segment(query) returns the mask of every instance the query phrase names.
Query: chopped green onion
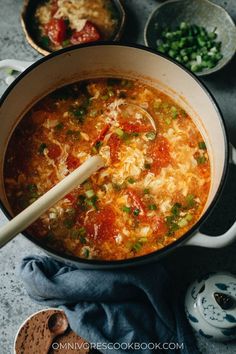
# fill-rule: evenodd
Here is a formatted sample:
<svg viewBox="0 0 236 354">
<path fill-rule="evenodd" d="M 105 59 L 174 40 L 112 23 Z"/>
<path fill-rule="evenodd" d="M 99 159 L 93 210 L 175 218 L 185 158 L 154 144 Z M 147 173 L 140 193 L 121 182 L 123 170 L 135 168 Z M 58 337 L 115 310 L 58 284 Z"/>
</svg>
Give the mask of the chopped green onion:
<svg viewBox="0 0 236 354">
<path fill-rule="evenodd" d="M 64 222 L 64 226 L 69 229 L 71 229 L 74 225 L 75 223 L 73 219 L 65 219 Z"/>
<path fill-rule="evenodd" d="M 121 84 L 123 87 L 130 88 L 133 86 L 133 82 L 129 80 L 123 79 L 122 78 Z"/>
<path fill-rule="evenodd" d="M 181 209 L 182 205 L 179 203 L 175 203 L 172 208 L 171 211 L 171 213 L 175 216 L 179 216 Z"/>
<path fill-rule="evenodd" d="M 201 70 L 201 66 L 197 64 L 195 64 L 195 63 L 191 65 L 191 71 L 196 72 L 202 71 Z"/>
<path fill-rule="evenodd" d="M 143 244 L 140 240 L 136 242 L 132 245 L 131 249 L 133 252 L 137 252 L 140 251 L 143 245 Z"/>
<path fill-rule="evenodd" d="M 11 68 L 8 68 L 5 70 L 6 74 L 11 76 L 18 73 L 18 71 Z"/>
<path fill-rule="evenodd" d="M 117 128 L 115 131 L 116 133 L 119 137 L 123 137 L 124 136 L 124 132 L 121 128 Z"/>
<path fill-rule="evenodd" d="M 145 163 L 144 166 L 145 169 L 150 169 L 151 168 L 151 164 L 147 163 Z"/>
<path fill-rule="evenodd" d="M 151 210 L 157 210 L 157 206 L 154 204 L 152 204 L 148 206 L 148 209 Z"/>
<path fill-rule="evenodd" d="M 60 130 L 63 129 L 64 125 L 61 121 L 60 123 L 58 123 L 55 127 L 56 130 Z"/>
<path fill-rule="evenodd" d="M 150 190 L 146 188 L 143 190 L 144 194 L 150 194 Z"/>
<path fill-rule="evenodd" d="M 196 203 L 195 198 L 195 196 L 191 194 L 189 194 L 188 196 L 187 194 L 186 201 L 187 207 L 190 208 L 194 207 Z"/>
<path fill-rule="evenodd" d="M 85 237 L 81 235 L 80 234 L 79 239 L 81 244 L 86 244 L 87 241 Z"/>
<path fill-rule="evenodd" d="M 169 216 L 168 215 L 165 219 L 166 223 L 168 227 L 168 229 L 167 236 L 171 236 L 172 235 L 179 229 L 179 225 L 177 224 L 175 220 L 177 218 L 173 215 Z"/>
<path fill-rule="evenodd" d="M 134 209 L 133 213 L 136 217 L 137 216 L 140 214 L 140 211 L 137 207 L 136 209 Z"/>
<path fill-rule="evenodd" d="M 127 183 L 133 184 L 137 181 L 133 178 L 131 177 L 130 178 L 129 177 L 127 181 L 129 182 Z"/>
<path fill-rule="evenodd" d="M 87 105 L 88 107 L 87 101 L 80 106 L 72 106 L 69 111 L 79 123 L 84 123 L 84 120 L 87 113 Z"/>
<path fill-rule="evenodd" d="M 173 106 L 171 108 L 172 118 L 175 119 L 177 118 L 178 114 L 177 108 Z"/>
<path fill-rule="evenodd" d="M 193 217 L 192 214 L 187 214 L 186 216 L 178 221 L 178 226 L 180 227 L 184 227 L 188 225 L 189 221 L 191 221 Z"/>
<path fill-rule="evenodd" d="M 64 40 L 62 43 L 62 46 L 65 47 L 69 45 L 70 45 L 70 40 L 66 39 L 68 40 Z"/>
<path fill-rule="evenodd" d="M 108 93 L 109 97 L 113 97 L 115 95 L 113 91 L 111 90 L 109 90 Z"/>
<path fill-rule="evenodd" d="M 88 190 L 86 191 L 85 192 L 86 196 L 89 198 L 93 197 L 95 194 L 93 190 Z"/>
<path fill-rule="evenodd" d="M 190 27 L 189 26 L 186 22 L 181 22 L 179 27 L 180 27 L 181 30 L 186 30 Z"/>
<path fill-rule="evenodd" d="M 79 238 L 81 244 L 85 244 L 86 242 L 86 237 L 85 239 L 86 233 L 86 229 L 83 227 L 79 228 L 81 229 L 76 229 L 72 230 L 71 236 L 73 239 L 77 239 Z"/>
<path fill-rule="evenodd" d="M 152 141 L 155 140 L 156 136 L 156 133 L 154 132 L 150 132 L 146 133 L 146 138 L 147 136 L 148 140 Z"/>
<path fill-rule="evenodd" d="M 86 204 L 93 207 L 93 208 L 97 210 L 98 208 L 97 209 L 97 204 L 96 204 L 98 200 L 98 197 L 95 195 L 92 196 L 92 197 L 85 200 Z"/>
<path fill-rule="evenodd" d="M 135 137 L 139 136 L 139 133 L 137 132 L 133 132 L 129 133 L 130 138 L 131 137 Z M 127 133 L 126 132 L 126 134 L 127 134 Z"/>
<path fill-rule="evenodd" d="M 127 213 L 130 213 L 131 212 L 131 208 L 126 206 L 123 206 L 122 208 L 122 212 L 123 211 Z"/>
<path fill-rule="evenodd" d="M 34 193 L 37 192 L 38 188 L 37 190 L 37 185 L 35 184 L 29 184 L 27 187 L 30 193 Z"/>
<path fill-rule="evenodd" d="M 199 165 L 203 164 L 207 161 L 205 156 L 200 156 L 198 157 L 197 158 L 197 162 Z"/>
<path fill-rule="evenodd" d="M 72 130 L 67 130 L 66 134 L 69 135 L 73 135 L 74 133 L 74 131 Z"/>
<path fill-rule="evenodd" d="M 78 198 L 77 204 L 79 208 L 83 211 L 86 211 L 87 209 L 87 207 L 85 203 L 86 203 L 86 196 L 84 195 L 79 195 Z"/>
<path fill-rule="evenodd" d="M 48 36 L 42 36 L 40 39 L 40 43 L 43 47 L 48 48 L 50 45 L 50 40 Z"/>
<path fill-rule="evenodd" d="M 43 154 L 44 151 L 47 147 L 48 146 L 44 143 L 42 143 L 39 147 L 38 152 L 40 153 L 38 154 Z"/>
<path fill-rule="evenodd" d="M 170 118 L 166 118 L 165 121 L 166 124 L 169 125 L 171 124 L 171 119 Z"/>
<path fill-rule="evenodd" d="M 188 225 L 188 221 L 184 218 L 182 220 L 181 218 L 178 222 L 178 226 L 182 228 L 183 227 L 187 226 Z"/>
<path fill-rule="evenodd" d="M 217 64 L 223 57 L 220 52 L 221 42 L 216 42 L 217 35 L 216 31 L 208 32 L 204 27 L 200 27 L 196 25 L 191 25 L 186 22 L 181 22 L 178 27 L 173 30 L 168 29 L 157 26 L 159 36 L 156 42 L 157 50 L 168 55 L 183 64 L 194 72 L 201 72 L 204 68 L 209 69 L 217 65 Z M 203 57 L 207 54 L 207 58 Z"/>
<path fill-rule="evenodd" d="M 89 258 L 90 252 L 88 248 L 85 248 L 84 251 L 84 253 L 83 253 L 86 258 Z"/>
<path fill-rule="evenodd" d="M 97 141 L 93 147 L 92 149 L 94 153 L 97 153 L 102 145 L 102 142 L 101 141 Z"/>
<path fill-rule="evenodd" d="M 217 35 L 215 32 L 211 32 L 209 33 L 208 34 L 208 38 L 212 40 L 216 39 Z"/>
<path fill-rule="evenodd" d="M 198 143 L 198 145 L 199 149 L 206 150 L 206 145 L 204 141 L 202 141 Z"/>
<path fill-rule="evenodd" d="M 187 214 L 185 217 L 185 218 L 187 221 L 191 221 L 193 218 L 192 214 Z"/>
</svg>

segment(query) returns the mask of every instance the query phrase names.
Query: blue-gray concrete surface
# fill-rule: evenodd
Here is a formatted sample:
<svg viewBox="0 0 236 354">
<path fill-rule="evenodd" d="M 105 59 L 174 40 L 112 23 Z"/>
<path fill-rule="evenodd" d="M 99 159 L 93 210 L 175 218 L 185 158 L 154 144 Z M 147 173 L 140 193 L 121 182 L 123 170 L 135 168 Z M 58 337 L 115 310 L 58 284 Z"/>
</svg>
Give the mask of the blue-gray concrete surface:
<svg viewBox="0 0 236 354">
<path fill-rule="evenodd" d="M 43 253 L 22 236 L 18 237 L 0 250 L 0 354 L 9 354 L 13 352 L 14 337 L 20 324 L 31 314 L 41 308 L 29 299 L 24 289 L 17 270 L 22 258 L 30 254 L 38 254 Z M 185 288 L 187 284 L 200 275 L 215 270 L 225 270 L 236 273 L 236 264 L 235 260 L 236 248 L 236 243 L 226 248 L 218 250 L 213 250 L 191 247 L 180 248 L 162 261 L 172 270 L 176 287 Z M 23 0 L 0 0 L 0 59 L 15 58 L 23 60 L 35 60 L 41 57 L 26 43 L 20 24 L 20 11 L 22 7 Z M 236 57 L 232 62 L 223 70 L 203 80 L 214 95 L 223 113 L 231 141 L 236 147 Z M 219 234 L 226 230 L 234 221 L 236 214 L 236 167 L 231 167 L 225 189 L 221 199 L 212 215 L 204 226 L 202 231 L 213 234 Z M 160 2 L 152 0 L 123 0 L 128 14 L 128 23 L 124 37 L 125 41 L 143 43 L 143 29 L 149 14 Z M 236 342 L 226 344 L 214 343 L 197 336 L 199 353 L 232 354 L 236 352 Z M 236 0 L 215 0 L 214 2 L 223 6 L 236 22 Z M 5 90 L 4 73 L 0 73 L 0 95 Z M 6 220 L 0 211 L 0 225 L 4 224 Z"/>
</svg>

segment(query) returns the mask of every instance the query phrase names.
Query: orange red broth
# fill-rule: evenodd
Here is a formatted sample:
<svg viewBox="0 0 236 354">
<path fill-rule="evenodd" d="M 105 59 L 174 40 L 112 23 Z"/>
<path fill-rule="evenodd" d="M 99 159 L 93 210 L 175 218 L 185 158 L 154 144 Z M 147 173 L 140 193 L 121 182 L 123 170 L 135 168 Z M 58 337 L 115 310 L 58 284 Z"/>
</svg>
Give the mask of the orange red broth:
<svg viewBox="0 0 236 354">
<path fill-rule="evenodd" d="M 200 133 L 188 114 L 165 94 L 145 85 L 141 82 L 122 79 L 97 79 L 71 85 L 56 91 L 43 99 L 30 110 L 15 129 L 8 146 L 5 161 L 5 185 L 7 196 L 13 212 L 17 214 L 76 168 L 90 156 L 99 152 L 107 160 L 107 166 L 95 174 L 90 179 L 67 195 L 28 229 L 31 234 L 53 249 L 72 255 L 84 258 L 106 260 L 126 259 L 151 253 L 173 242 L 187 232 L 199 219 L 207 199 L 210 186 L 210 164 L 206 146 Z M 149 121 L 144 121 L 142 112 L 130 104 L 134 104 L 148 111 L 156 122 L 157 130 L 156 135 Z"/>
</svg>

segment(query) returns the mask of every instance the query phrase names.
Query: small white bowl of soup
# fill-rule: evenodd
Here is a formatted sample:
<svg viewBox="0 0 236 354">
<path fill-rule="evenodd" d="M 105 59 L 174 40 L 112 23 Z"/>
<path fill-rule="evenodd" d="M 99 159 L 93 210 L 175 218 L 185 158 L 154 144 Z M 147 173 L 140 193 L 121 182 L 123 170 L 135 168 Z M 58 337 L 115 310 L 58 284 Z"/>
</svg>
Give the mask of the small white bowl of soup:
<svg viewBox="0 0 236 354">
<path fill-rule="evenodd" d="M 96 44 L 66 49 L 42 59 L 28 68 L 9 88 L 1 100 L 0 118 L 2 123 L 0 144 L 1 168 L 1 206 L 9 218 L 18 213 L 57 183 L 92 155 L 99 153 L 107 159 L 108 165 L 70 193 L 46 213 L 27 230 L 23 234 L 54 257 L 81 267 L 101 268 L 126 266 L 155 260 L 182 245 L 196 245 L 206 247 L 221 247 L 232 242 L 235 237 L 235 225 L 223 235 L 215 237 L 200 234 L 199 229 L 219 197 L 225 180 L 229 159 L 229 150 L 227 136 L 221 114 L 212 96 L 196 77 L 169 59 L 144 47 L 115 44 Z M 156 133 L 141 114 L 146 111 L 151 115 L 157 127 Z"/>
</svg>

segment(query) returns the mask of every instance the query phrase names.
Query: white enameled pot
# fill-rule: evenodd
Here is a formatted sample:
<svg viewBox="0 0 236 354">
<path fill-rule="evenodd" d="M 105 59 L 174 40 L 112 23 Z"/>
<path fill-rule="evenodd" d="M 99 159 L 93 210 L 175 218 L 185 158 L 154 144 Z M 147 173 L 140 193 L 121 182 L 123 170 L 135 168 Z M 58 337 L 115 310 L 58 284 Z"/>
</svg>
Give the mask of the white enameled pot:
<svg viewBox="0 0 236 354">
<path fill-rule="evenodd" d="M 57 258 L 74 264 L 81 267 L 100 268 L 118 267 L 152 261 L 181 245 L 195 245 L 205 247 L 223 247 L 236 240 L 236 223 L 223 235 L 215 237 L 205 235 L 198 231 L 200 226 L 212 210 L 220 195 L 226 176 L 227 169 L 230 159 L 229 146 L 222 116 L 213 97 L 196 77 L 180 65 L 168 58 L 145 47 L 110 43 L 108 44 L 101 43 L 74 47 L 61 50 L 46 57 L 29 66 L 10 86 L 4 94 L 1 100 L 0 111 L 1 128 L 0 133 L 0 196 L 2 209 L 10 218 L 9 206 L 5 195 L 3 181 L 3 166 L 6 147 L 12 132 L 17 123 L 35 102 L 50 92 L 59 87 L 79 80 L 102 77 L 123 77 L 140 80 L 163 91 L 169 95 L 188 112 L 195 122 L 205 139 L 210 157 L 212 181 L 209 196 L 202 216 L 198 223 L 181 238 L 163 249 L 148 255 L 123 261 L 105 261 L 85 260 L 60 254 L 49 249 L 24 232 L 25 236 Z M 10 66 L 21 71 L 27 66 L 24 62 L 8 61 L 2 61 L 0 66 Z M 234 148 L 230 161 L 236 161 L 236 154 Z"/>
</svg>

